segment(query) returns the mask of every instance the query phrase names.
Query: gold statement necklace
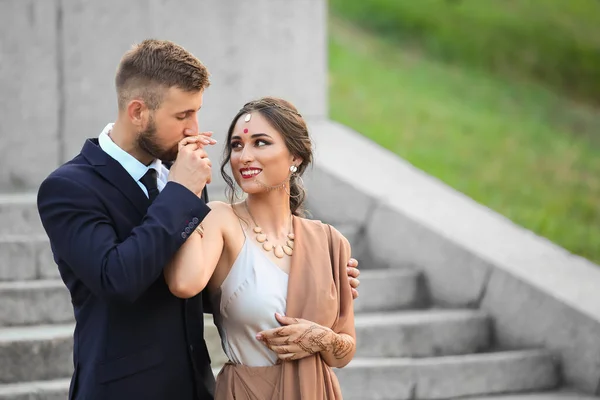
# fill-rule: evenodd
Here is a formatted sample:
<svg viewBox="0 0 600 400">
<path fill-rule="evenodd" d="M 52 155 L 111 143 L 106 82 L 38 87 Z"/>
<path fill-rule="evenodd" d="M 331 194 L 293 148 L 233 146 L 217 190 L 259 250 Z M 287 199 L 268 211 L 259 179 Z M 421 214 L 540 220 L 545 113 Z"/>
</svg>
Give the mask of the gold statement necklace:
<svg viewBox="0 0 600 400">
<path fill-rule="evenodd" d="M 295 236 L 292 232 L 293 227 L 292 216 L 290 214 L 290 226 L 289 231 L 285 245 L 274 244 L 269 241 L 267 235 L 263 231 L 261 227 L 257 224 L 248 206 L 247 201 L 244 202 L 245 207 L 255 226 L 253 230 L 256 235 L 255 238 L 257 242 L 262 244 L 262 248 L 267 252 L 273 251 L 275 256 L 280 259 L 284 257 L 284 255 L 292 256 L 293 253 Z"/>
</svg>

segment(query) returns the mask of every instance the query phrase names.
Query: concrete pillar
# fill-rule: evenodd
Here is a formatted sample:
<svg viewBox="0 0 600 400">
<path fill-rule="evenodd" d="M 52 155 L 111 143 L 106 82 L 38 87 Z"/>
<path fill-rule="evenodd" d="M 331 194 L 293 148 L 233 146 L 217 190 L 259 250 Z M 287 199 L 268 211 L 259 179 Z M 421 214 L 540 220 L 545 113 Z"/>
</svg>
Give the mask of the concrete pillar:
<svg viewBox="0 0 600 400">
<path fill-rule="evenodd" d="M 0 0 L 0 192 L 21 191 L 33 188 L 59 163 L 60 156 L 58 134 L 60 108 L 59 61 L 57 56 L 59 44 L 56 27 L 58 19 L 54 2 L 41 0 Z"/>
</svg>

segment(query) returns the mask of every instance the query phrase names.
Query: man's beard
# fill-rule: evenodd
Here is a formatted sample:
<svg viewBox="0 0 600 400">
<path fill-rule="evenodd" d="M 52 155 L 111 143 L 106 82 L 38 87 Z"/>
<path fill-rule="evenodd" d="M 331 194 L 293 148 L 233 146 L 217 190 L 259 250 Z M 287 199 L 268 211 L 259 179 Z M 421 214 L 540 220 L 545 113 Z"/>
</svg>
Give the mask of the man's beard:
<svg viewBox="0 0 600 400">
<path fill-rule="evenodd" d="M 167 163 L 175 161 L 177 154 L 178 147 L 174 147 L 166 150 L 159 145 L 156 140 L 156 125 L 152 116 L 151 115 L 147 128 L 138 135 L 137 144 L 141 149 L 155 158 Z"/>
</svg>

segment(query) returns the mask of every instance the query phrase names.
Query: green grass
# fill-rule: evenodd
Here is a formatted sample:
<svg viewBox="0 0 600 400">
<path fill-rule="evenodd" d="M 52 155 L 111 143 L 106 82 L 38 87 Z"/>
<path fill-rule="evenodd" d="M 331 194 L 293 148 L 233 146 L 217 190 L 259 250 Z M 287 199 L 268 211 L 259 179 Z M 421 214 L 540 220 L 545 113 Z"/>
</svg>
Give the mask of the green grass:
<svg viewBox="0 0 600 400">
<path fill-rule="evenodd" d="M 405 45 L 411 43 L 427 50 L 429 54 L 444 60 L 516 78 L 534 78 L 572 96 L 600 103 L 600 0 L 329 0 L 331 8 L 335 13 L 377 32 L 394 39 Z"/>
<path fill-rule="evenodd" d="M 396 41 L 389 41 L 361 30 L 333 16 L 329 24 L 330 102 L 331 118 L 353 128 L 427 172 L 481 203 L 499 212 L 519 224 L 590 260 L 600 262 L 600 114 L 592 108 L 569 102 L 542 87 L 522 82 L 518 84 L 479 72 L 447 65 L 413 50 L 399 47 Z"/>
</svg>

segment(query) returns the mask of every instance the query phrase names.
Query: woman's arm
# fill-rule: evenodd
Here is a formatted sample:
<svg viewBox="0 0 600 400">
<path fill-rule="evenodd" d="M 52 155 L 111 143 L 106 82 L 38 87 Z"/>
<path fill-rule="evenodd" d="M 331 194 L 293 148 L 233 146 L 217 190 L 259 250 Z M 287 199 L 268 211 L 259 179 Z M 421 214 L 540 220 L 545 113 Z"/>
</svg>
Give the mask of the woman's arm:
<svg viewBox="0 0 600 400">
<path fill-rule="evenodd" d="M 321 355 L 326 363 L 332 367 L 342 368 L 348 364 L 352 359 L 356 351 L 356 337 L 354 317 L 354 298 L 349 280 L 346 260 L 350 259 L 351 249 L 349 242 L 340 232 L 329 225 L 332 242 L 339 245 L 332 247 L 338 251 L 332 251 L 334 267 L 337 261 L 337 275 L 337 283 L 339 303 L 339 312 L 338 319 L 328 337 L 330 345 L 327 349 L 321 351 Z"/>
<path fill-rule="evenodd" d="M 212 209 L 201 224 L 203 231 L 203 235 L 196 231 L 190 233 L 190 236 L 175 255 L 164 271 L 165 279 L 171 293 L 180 298 L 189 298 L 195 296 L 205 288 L 215 269 L 223 250 L 224 244 L 224 222 L 228 221 L 227 214 L 230 210 L 227 204 L 219 202 L 212 202 L 207 205 Z"/>
<path fill-rule="evenodd" d="M 343 333 L 336 333 L 332 331 L 328 335 L 328 341 L 329 345 L 323 350 L 321 351 L 321 355 L 324 361 L 331 367 L 342 368 L 348 364 L 352 359 L 356 351 L 356 342 L 354 337 L 349 334 Z"/>
</svg>

